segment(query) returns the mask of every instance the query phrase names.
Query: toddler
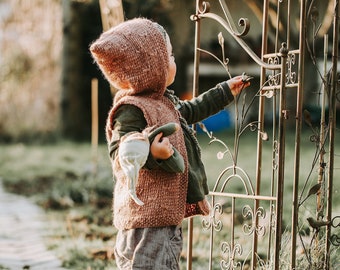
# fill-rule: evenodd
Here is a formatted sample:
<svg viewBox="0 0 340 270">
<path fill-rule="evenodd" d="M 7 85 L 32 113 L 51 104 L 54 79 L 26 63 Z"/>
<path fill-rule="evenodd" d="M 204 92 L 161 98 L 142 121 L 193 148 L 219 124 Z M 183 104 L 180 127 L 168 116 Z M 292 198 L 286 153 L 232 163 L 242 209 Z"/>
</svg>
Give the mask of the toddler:
<svg viewBox="0 0 340 270">
<path fill-rule="evenodd" d="M 200 149 L 193 130 L 188 126 L 202 120 L 218 112 L 231 102 L 250 83 L 242 81 L 242 76 L 238 76 L 218 84 L 213 88 L 189 101 L 180 100 L 168 86 L 173 83 L 176 73 L 176 66 L 171 43 L 168 35 L 162 26 L 148 19 L 136 18 L 124 22 L 106 31 L 89 47 L 95 61 L 108 81 L 117 89 L 107 121 L 106 134 L 110 158 L 112 163 L 114 182 L 113 209 L 113 222 L 118 231 L 116 238 L 115 259 L 119 269 L 137 269 L 146 270 L 179 269 L 179 261 L 182 248 L 182 237 L 181 224 L 184 218 L 196 215 L 208 215 L 209 207 L 205 197 L 208 193 L 207 178 L 201 159 Z M 181 128 L 167 137 L 161 132 L 155 136 L 146 149 L 146 157 L 138 169 L 138 181 L 134 182 L 135 201 L 129 194 L 131 188 L 129 178 L 120 163 L 119 150 L 122 138 L 138 133 L 142 133 L 172 122 Z M 182 162 L 185 166 L 176 166 Z"/>
</svg>

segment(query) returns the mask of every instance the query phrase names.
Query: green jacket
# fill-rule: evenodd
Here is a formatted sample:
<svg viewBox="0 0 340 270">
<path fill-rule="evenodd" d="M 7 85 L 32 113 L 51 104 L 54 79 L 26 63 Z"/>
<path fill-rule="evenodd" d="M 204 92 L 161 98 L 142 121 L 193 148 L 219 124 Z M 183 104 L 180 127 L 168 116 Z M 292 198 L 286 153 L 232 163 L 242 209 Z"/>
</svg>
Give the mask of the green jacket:
<svg viewBox="0 0 340 270">
<path fill-rule="evenodd" d="M 189 165 L 188 172 L 188 184 L 187 203 L 195 203 L 204 199 L 205 195 L 209 192 L 207 183 L 207 179 L 205 169 L 201 159 L 201 151 L 193 129 L 189 126 L 203 120 L 208 117 L 217 113 L 227 105 L 231 103 L 234 99 L 226 82 L 223 82 L 218 84 L 213 88 L 196 97 L 191 100 L 181 100 L 176 96 L 172 90 L 166 90 L 165 94 L 174 104 L 181 116 L 181 126 L 183 130 Z M 114 124 L 114 128 L 111 142 L 109 146 L 109 153 L 111 158 L 115 157 L 119 146 L 120 138 L 127 133 L 134 131 L 140 132 L 145 129 L 147 124 L 142 112 L 138 107 L 131 105 L 122 105 L 117 110 L 115 114 Z M 154 160 L 150 154 L 144 168 L 152 170 L 157 167 L 170 168 L 167 159 L 161 162 Z"/>
</svg>

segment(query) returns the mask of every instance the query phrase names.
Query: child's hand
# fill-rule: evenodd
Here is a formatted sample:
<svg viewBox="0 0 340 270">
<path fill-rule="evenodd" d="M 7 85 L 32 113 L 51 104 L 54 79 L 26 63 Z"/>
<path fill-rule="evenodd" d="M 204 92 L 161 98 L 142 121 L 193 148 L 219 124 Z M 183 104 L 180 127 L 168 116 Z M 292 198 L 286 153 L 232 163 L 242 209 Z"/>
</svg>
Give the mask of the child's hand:
<svg viewBox="0 0 340 270">
<path fill-rule="evenodd" d="M 151 153 L 154 159 L 159 159 L 164 160 L 169 158 L 173 155 L 174 151 L 172 146 L 168 138 L 166 137 L 162 137 L 163 135 L 163 133 L 158 133 L 160 134 L 157 134 L 151 145 L 150 150 Z"/>
<path fill-rule="evenodd" d="M 237 96 L 242 90 L 250 85 L 250 82 L 248 81 L 246 82 L 244 81 L 242 76 L 241 75 L 232 78 L 227 81 L 227 83 L 230 89 L 233 96 Z"/>
</svg>

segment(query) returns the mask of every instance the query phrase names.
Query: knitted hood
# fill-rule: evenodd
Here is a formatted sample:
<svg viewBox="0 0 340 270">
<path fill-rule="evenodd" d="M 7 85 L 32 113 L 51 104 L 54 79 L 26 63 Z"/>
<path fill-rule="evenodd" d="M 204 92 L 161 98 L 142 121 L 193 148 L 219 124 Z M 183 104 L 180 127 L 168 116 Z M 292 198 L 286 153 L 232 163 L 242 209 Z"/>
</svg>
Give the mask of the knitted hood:
<svg viewBox="0 0 340 270">
<path fill-rule="evenodd" d="M 169 66 L 169 58 L 167 50 L 165 30 L 159 25 L 147 19 L 141 18 L 136 18 L 122 23 L 101 34 L 102 35 L 89 47 L 93 57 L 108 81 L 115 87 L 119 89 L 126 90 L 118 95 L 133 95 L 146 92 L 152 92 L 162 96 L 166 87 L 166 82 Z"/>
</svg>

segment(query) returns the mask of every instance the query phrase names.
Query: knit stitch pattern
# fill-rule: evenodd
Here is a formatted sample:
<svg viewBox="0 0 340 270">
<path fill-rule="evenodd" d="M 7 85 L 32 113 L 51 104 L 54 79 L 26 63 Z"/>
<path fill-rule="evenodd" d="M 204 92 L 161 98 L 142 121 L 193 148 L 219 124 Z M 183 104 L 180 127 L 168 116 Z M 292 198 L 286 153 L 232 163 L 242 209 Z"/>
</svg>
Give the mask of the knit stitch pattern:
<svg viewBox="0 0 340 270">
<path fill-rule="evenodd" d="M 125 22 L 118 25 L 101 34 L 99 38 L 91 44 L 90 50 L 94 59 L 108 81 L 115 87 L 122 90 L 122 86 L 126 87 L 127 93 L 124 93 L 128 95 L 149 91 L 159 93 L 165 89 L 169 63 L 169 58 L 164 37 L 156 23 L 144 18 L 137 18 Z"/>
<path fill-rule="evenodd" d="M 164 95 L 169 71 L 169 53 L 167 49 L 166 33 L 162 27 L 147 19 L 137 18 L 122 23 L 103 33 L 90 47 L 91 54 L 106 78 L 119 91 L 115 94 L 113 106 L 109 114 L 106 127 L 106 135 L 109 145 L 111 140 L 114 127 L 115 112 L 121 104 L 131 104 L 140 108 L 144 115 L 148 127 L 158 127 L 170 122 L 175 122 L 180 124 L 179 113 L 175 108 L 173 103 Z M 129 196 L 127 179 L 119 163 L 118 157 L 111 161 L 115 180 L 113 216 L 115 226 L 119 229 L 125 229 L 179 225 L 185 216 L 186 206 L 186 197 L 188 185 L 188 161 L 183 132 L 179 130 L 168 137 L 171 143 L 179 152 L 183 156 L 185 164 L 185 173 L 168 172 L 159 168 L 150 170 L 144 169 L 139 170 L 138 181 L 136 188 L 136 195 L 145 205 L 139 205 Z"/>
<path fill-rule="evenodd" d="M 114 193 L 114 215 L 113 213 L 114 225 L 119 229 L 125 229 L 149 227 L 156 227 L 173 225 L 177 225 L 181 223 L 185 215 L 186 207 L 186 197 L 188 181 L 188 168 L 186 150 L 184 141 L 183 132 L 180 130 L 168 137 L 172 145 L 178 150 L 185 160 L 186 168 L 185 173 L 170 173 L 160 169 L 155 169 L 151 170 L 141 169 L 139 173 L 139 180 L 136 188 L 137 196 L 144 202 L 144 206 L 139 206 L 128 196 L 127 187 L 127 180 L 119 168 L 118 160 L 114 160 L 114 165 L 115 171 L 113 171 L 116 181 Z M 112 127 L 115 110 L 122 104 L 131 104 L 140 108 L 143 112 L 149 127 L 157 127 L 169 122 L 175 122 L 179 124 L 179 116 L 170 100 L 165 97 L 157 99 L 153 97 L 143 96 L 126 96 L 117 102 L 110 112 L 107 124 L 107 132 L 109 141 Z"/>
</svg>

